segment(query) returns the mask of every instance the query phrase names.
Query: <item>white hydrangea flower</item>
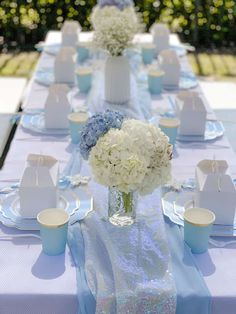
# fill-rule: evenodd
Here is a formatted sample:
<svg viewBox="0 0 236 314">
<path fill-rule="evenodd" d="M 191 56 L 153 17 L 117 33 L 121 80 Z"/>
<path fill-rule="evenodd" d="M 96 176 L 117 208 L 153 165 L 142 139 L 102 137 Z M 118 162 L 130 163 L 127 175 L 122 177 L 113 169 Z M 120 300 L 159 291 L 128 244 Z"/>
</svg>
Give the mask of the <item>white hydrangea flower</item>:
<svg viewBox="0 0 236 314">
<path fill-rule="evenodd" d="M 111 187 L 114 186 L 121 191 L 126 193 L 137 190 L 143 195 L 151 193 L 155 188 L 168 182 L 171 178 L 171 165 L 170 160 L 172 156 L 172 146 L 168 143 L 168 139 L 159 129 L 152 125 L 141 121 L 131 119 L 123 122 L 121 130 L 116 129 L 112 129 L 102 137 L 98 141 L 91 151 L 89 158 L 90 167 L 92 167 L 95 178 L 100 184 Z"/>
<path fill-rule="evenodd" d="M 122 130 L 112 129 L 99 139 L 96 145 L 92 149 L 89 158 L 89 162 L 92 168 L 96 180 L 101 184 L 107 186 L 116 186 L 121 191 L 127 193 L 138 189 L 142 182 L 146 173 L 148 162 L 140 153 L 135 144 L 128 134 Z"/>
</svg>

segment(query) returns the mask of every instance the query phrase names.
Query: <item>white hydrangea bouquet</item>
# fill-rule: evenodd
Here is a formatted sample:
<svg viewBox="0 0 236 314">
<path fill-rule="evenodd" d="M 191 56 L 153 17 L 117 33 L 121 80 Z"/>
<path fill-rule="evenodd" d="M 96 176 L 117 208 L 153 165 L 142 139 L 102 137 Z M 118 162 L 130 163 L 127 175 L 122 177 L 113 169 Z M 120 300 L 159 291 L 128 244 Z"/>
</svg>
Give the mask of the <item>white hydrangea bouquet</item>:
<svg viewBox="0 0 236 314">
<path fill-rule="evenodd" d="M 137 192 L 141 195 L 145 195 L 153 192 L 157 187 L 165 184 L 171 180 L 171 171 L 172 145 L 169 144 L 167 136 L 159 129 L 153 125 L 138 120 L 130 119 L 125 119 L 124 116 L 117 112 L 107 110 L 104 114 L 98 114 L 90 118 L 82 131 L 81 136 L 80 150 L 83 157 L 88 160 L 93 172 L 96 181 L 101 184 L 110 188 L 109 202 L 110 220 L 113 224 L 126 225 L 133 223 L 135 215 L 135 201 L 132 193 Z"/>
</svg>

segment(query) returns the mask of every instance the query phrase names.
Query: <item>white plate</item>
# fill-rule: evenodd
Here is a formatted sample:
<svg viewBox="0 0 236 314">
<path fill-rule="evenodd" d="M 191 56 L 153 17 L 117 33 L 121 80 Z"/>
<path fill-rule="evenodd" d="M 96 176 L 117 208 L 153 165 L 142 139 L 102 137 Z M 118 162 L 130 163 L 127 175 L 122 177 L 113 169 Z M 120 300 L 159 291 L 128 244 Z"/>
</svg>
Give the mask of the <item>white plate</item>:
<svg viewBox="0 0 236 314">
<path fill-rule="evenodd" d="M 185 56 L 187 53 L 186 49 L 184 47 L 172 45 L 170 47 L 171 50 L 175 51 L 179 58 L 180 57 Z"/>
<path fill-rule="evenodd" d="M 39 230 L 39 225 L 36 219 L 30 219 L 22 218 L 19 213 L 20 206 L 19 199 L 18 191 L 17 190 L 12 193 L 7 195 L 1 203 L 0 208 L 0 221 L 5 225 L 9 227 L 13 227 L 22 230 Z M 93 200 L 90 195 L 81 189 L 76 189 L 76 192 L 69 190 L 59 191 L 59 202 L 58 207 L 63 208 L 67 211 L 70 216 L 72 221 L 74 220 L 78 221 L 85 218 L 93 209 Z"/>
<path fill-rule="evenodd" d="M 21 123 L 22 127 L 23 127 L 28 130 L 38 133 L 42 134 L 55 135 L 68 135 L 69 133 L 69 129 L 47 129 L 45 128 L 45 124 L 44 113 L 42 112 L 43 113 L 32 115 L 28 115 L 26 114 L 22 116 Z"/>
<path fill-rule="evenodd" d="M 178 141 L 189 142 L 203 142 L 215 139 L 224 135 L 225 130 L 223 125 L 222 122 L 218 121 L 213 121 L 208 120 L 206 123 L 206 127 L 204 136 L 192 136 L 182 135 L 178 135 L 177 138 Z"/>
<path fill-rule="evenodd" d="M 181 226 L 184 226 L 184 221 L 183 216 L 186 209 L 189 208 L 193 207 L 194 193 L 195 192 L 190 192 L 182 191 L 178 192 L 170 191 L 172 192 L 167 192 L 162 198 L 162 209 L 165 216 L 167 217 L 174 223 Z M 211 234 L 213 236 L 227 236 L 229 237 L 236 236 L 236 216 L 235 218 L 234 225 L 230 226 L 231 225 L 213 225 L 212 231 Z"/>
</svg>

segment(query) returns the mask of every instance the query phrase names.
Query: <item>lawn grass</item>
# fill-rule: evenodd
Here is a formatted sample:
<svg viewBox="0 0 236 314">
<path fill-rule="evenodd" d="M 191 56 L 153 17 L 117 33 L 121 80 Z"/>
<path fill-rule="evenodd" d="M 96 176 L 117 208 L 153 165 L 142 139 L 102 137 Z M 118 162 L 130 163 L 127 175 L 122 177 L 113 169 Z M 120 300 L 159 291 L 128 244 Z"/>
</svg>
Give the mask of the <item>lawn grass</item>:
<svg viewBox="0 0 236 314">
<path fill-rule="evenodd" d="M 216 80 L 231 80 L 236 81 L 236 56 L 232 54 L 221 53 L 213 52 L 196 52 L 188 55 L 189 60 L 196 75 L 203 77 L 211 77 Z"/>
<path fill-rule="evenodd" d="M 21 53 L 10 54 L 12 53 L 6 54 L 0 54 L 0 76 L 10 76 L 21 77 L 25 77 L 29 78 L 31 75 L 37 62 L 39 56 L 39 52 L 19 52 Z"/>
</svg>

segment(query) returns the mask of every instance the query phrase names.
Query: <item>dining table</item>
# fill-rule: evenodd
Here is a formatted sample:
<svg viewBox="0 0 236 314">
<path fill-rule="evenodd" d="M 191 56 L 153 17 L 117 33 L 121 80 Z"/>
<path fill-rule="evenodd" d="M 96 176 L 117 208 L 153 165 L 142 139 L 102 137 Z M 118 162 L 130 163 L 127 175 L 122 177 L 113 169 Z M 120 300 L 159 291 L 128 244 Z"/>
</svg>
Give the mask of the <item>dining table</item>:
<svg viewBox="0 0 236 314">
<path fill-rule="evenodd" d="M 77 276 L 76 267 L 68 245 L 64 254 L 57 256 L 48 256 L 43 253 L 41 242 L 38 238 L 28 237 L 29 231 L 20 230 L 0 223 L 0 313 L 7 314 L 73 314 L 78 313 L 78 287 L 80 283 Z M 186 313 L 192 313 L 193 306 L 199 306 L 199 314 L 201 313 L 201 305 L 206 298 L 210 299 L 208 313 L 215 314 L 234 314 L 236 310 L 236 269 L 235 265 L 236 257 L 236 242 L 225 246 L 229 240 L 234 240 L 234 237 L 213 237 L 219 245 L 210 242 L 208 252 L 201 254 L 191 254 L 183 240 L 183 228 L 173 223 L 165 216 L 165 226 L 171 254 L 173 271 L 176 263 L 183 273 L 178 273 L 179 278 L 175 277 L 177 293 L 177 314 L 179 306 L 186 306 Z M 10 187 L 18 184 L 22 176 L 28 154 L 43 154 L 52 156 L 59 161 L 61 173 L 67 165 L 76 146 L 70 143 L 70 135 L 65 135 L 56 137 L 48 134 L 38 134 L 25 129 L 20 121 L 3 166 L 0 172 L 0 188 Z M 185 142 L 177 141 L 174 149 L 172 163 L 172 174 L 176 181 L 181 182 L 194 178 L 196 165 L 203 159 L 227 160 L 232 177 L 236 177 L 236 156 L 226 136 L 222 135 L 214 140 L 202 142 Z M 43 110 L 48 93 L 48 85 L 40 83 L 37 79 L 38 72 L 54 68 L 55 54 L 45 51 L 47 46 L 61 44 L 61 31 L 49 31 L 46 37 L 38 63 L 25 91 L 22 107 L 23 113 L 29 113 L 39 110 Z M 170 100 L 178 94 L 179 90 L 165 90 L 161 95 L 157 96 L 150 95 L 150 119 L 170 107 Z M 89 106 L 93 94 L 74 96 L 72 91 L 72 101 L 76 108 L 83 108 L 85 102 Z M 192 90 L 197 91 L 204 100 L 209 120 L 216 121 L 216 115 L 208 103 L 198 83 Z M 194 280 L 189 277 L 193 272 L 197 273 L 208 291 L 208 297 L 196 288 Z M 138 34 L 135 38 L 135 46 L 151 40 L 151 34 Z M 181 69 L 192 72 L 187 56 L 180 56 Z M 92 42 L 92 32 L 81 32 L 80 41 Z M 96 56 L 90 60 L 90 65 L 95 65 L 95 70 L 99 70 L 103 61 Z M 172 45 L 182 46 L 177 36 L 172 33 L 171 40 Z M 90 171 L 86 161 L 82 161 L 82 175 L 84 170 Z M 189 289 L 181 289 L 181 282 L 187 282 Z M 1 206 L 7 194 L 0 194 Z M 143 71 L 146 69 L 141 66 L 137 71 Z M 94 211 L 96 211 L 96 197 L 94 203 Z M 29 232 L 37 235 L 39 232 Z M 191 301 L 195 299 L 195 304 Z M 185 277 L 182 281 L 181 276 Z"/>
</svg>

